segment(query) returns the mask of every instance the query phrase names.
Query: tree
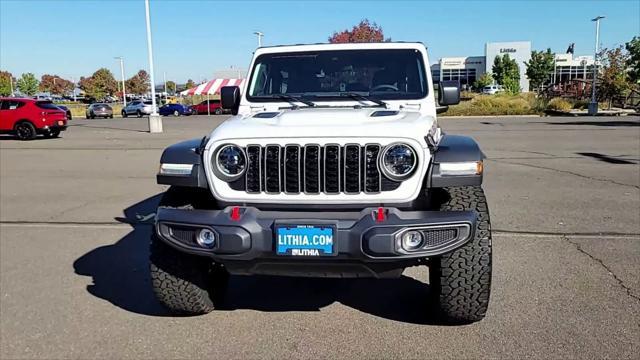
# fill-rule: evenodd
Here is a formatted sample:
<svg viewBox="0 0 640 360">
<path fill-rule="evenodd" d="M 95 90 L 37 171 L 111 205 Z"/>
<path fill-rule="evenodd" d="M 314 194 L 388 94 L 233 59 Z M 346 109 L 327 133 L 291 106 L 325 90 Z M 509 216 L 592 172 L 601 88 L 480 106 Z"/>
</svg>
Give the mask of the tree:
<svg viewBox="0 0 640 360">
<path fill-rule="evenodd" d="M 150 90 L 150 78 L 148 74 L 145 70 L 141 70 L 125 82 L 126 88 L 127 93 L 139 95 L 143 95 L 147 94 Z"/>
<path fill-rule="evenodd" d="M 10 72 L 6 71 L 0 71 L 0 96 L 7 96 L 11 95 L 12 89 L 13 88 L 12 83 L 16 81 L 15 80 Z"/>
<path fill-rule="evenodd" d="M 96 71 L 92 76 L 87 78 L 81 77 L 79 82 L 79 86 L 86 94 L 88 96 L 95 99 L 101 99 L 108 95 L 112 95 L 118 91 L 118 87 L 117 82 L 110 71 L 104 67 Z"/>
<path fill-rule="evenodd" d="M 167 92 L 171 94 L 175 94 L 176 92 L 176 83 L 172 81 L 168 81 L 167 80 L 166 85 Z"/>
<path fill-rule="evenodd" d="M 38 92 L 38 88 L 39 82 L 33 73 L 23 73 L 17 81 L 16 85 L 20 92 L 26 95 L 30 96 L 34 96 Z"/>
<path fill-rule="evenodd" d="M 625 48 L 628 52 L 629 56 L 627 63 L 628 68 L 628 77 L 632 84 L 636 86 L 640 86 L 640 37 L 633 36 L 633 39 L 625 44 Z"/>
<path fill-rule="evenodd" d="M 190 89 L 196 86 L 195 82 L 191 79 L 188 79 L 188 80 L 185 85 L 186 90 L 187 89 Z"/>
<path fill-rule="evenodd" d="M 598 77 L 598 92 L 602 98 L 609 101 L 609 109 L 611 105 L 613 99 L 619 96 L 624 96 L 627 91 L 630 87 L 629 74 L 627 71 L 627 65 L 631 56 L 625 50 L 623 46 L 612 49 L 604 49 L 598 55 L 601 65 L 601 70 Z"/>
<path fill-rule="evenodd" d="M 545 51 L 531 51 L 531 58 L 529 62 L 525 62 L 526 68 L 526 74 L 530 82 L 530 89 L 539 89 L 549 77 L 549 75 L 554 69 L 554 53 L 553 55 L 550 48 Z"/>
<path fill-rule="evenodd" d="M 40 91 L 47 92 L 54 94 L 62 95 L 69 92 L 74 90 L 74 86 L 72 82 L 68 80 L 62 78 L 56 75 L 44 74 L 41 78 L 39 87 Z"/>
<path fill-rule="evenodd" d="M 355 26 L 350 30 L 346 29 L 340 32 L 334 32 L 332 36 L 327 39 L 331 43 L 354 43 L 377 42 L 392 41 L 389 38 L 385 39 L 382 28 L 374 22 L 373 24 L 367 19 L 363 19 L 359 24 Z"/>
<path fill-rule="evenodd" d="M 519 68 L 516 60 L 510 58 L 508 54 L 504 54 L 501 58 L 498 54 L 494 60 L 494 63 L 492 69 L 493 77 L 499 85 L 504 85 L 505 78 L 514 79 L 519 81 L 520 77 Z"/>
<path fill-rule="evenodd" d="M 494 81 L 492 76 L 491 73 L 484 73 L 483 75 L 473 83 L 474 88 L 480 90 L 486 86 L 492 85 Z"/>
</svg>

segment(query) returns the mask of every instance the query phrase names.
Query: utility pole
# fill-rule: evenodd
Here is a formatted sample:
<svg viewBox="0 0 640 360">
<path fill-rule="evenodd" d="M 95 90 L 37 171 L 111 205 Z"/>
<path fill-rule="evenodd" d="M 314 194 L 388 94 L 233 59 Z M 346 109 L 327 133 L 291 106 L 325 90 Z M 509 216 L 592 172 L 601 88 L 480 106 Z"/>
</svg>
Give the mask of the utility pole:
<svg viewBox="0 0 640 360">
<path fill-rule="evenodd" d="M 258 45 L 258 47 L 261 47 L 262 45 L 262 38 L 264 35 L 265 34 L 259 31 L 255 31 L 253 34 L 257 35 Z"/>
<path fill-rule="evenodd" d="M 156 103 L 154 74 L 153 57 L 152 41 L 151 30 L 150 17 L 149 4 L 149 0 L 145 0 L 146 29 L 149 65 L 150 75 L 152 103 L 152 112 L 149 116 L 149 133 L 163 133 L 162 124 L 162 120 L 160 116 L 157 112 Z"/>
<path fill-rule="evenodd" d="M 120 57 L 116 57 L 113 59 L 118 59 L 120 62 L 121 75 L 122 83 L 122 90 L 123 102 L 123 106 L 126 107 L 126 95 L 125 84 L 124 67 L 123 58 L 121 55 Z"/>
<path fill-rule="evenodd" d="M 591 102 L 588 107 L 588 111 L 589 115 L 596 115 L 598 112 L 598 104 L 596 96 L 597 67 L 599 46 L 600 24 L 600 20 L 606 18 L 603 16 L 598 16 L 590 21 L 596 22 L 596 31 L 595 46 L 594 61 L 593 70 L 592 93 L 592 97 Z"/>
</svg>

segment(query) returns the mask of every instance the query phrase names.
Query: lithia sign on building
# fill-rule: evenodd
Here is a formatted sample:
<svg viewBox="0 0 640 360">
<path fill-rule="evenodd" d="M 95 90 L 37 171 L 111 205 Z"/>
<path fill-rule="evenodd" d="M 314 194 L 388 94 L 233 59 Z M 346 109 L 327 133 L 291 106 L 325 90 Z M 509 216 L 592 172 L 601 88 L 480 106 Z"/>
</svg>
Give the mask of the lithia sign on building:
<svg viewBox="0 0 640 360">
<path fill-rule="evenodd" d="M 498 51 L 500 51 L 500 53 L 515 53 L 516 51 L 516 49 L 514 48 L 502 48 Z"/>
</svg>

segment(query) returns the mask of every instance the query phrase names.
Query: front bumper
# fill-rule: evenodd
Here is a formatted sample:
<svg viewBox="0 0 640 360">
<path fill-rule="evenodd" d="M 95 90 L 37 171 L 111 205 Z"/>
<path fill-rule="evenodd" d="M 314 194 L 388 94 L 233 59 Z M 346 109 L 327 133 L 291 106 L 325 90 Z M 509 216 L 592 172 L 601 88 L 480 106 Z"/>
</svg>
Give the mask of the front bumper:
<svg viewBox="0 0 640 360">
<path fill-rule="evenodd" d="M 264 211 L 251 207 L 240 208 L 234 218 L 232 206 L 221 210 L 187 210 L 159 208 L 156 217 L 156 231 L 160 239 L 177 249 L 190 254 L 207 256 L 224 265 L 233 274 L 265 274 L 276 275 L 342 277 L 376 277 L 399 276 L 405 267 L 419 264 L 427 258 L 447 253 L 467 243 L 473 236 L 477 219 L 475 212 L 401 211 L 395 208 L 383 209 L 383 217 L 378 215 L 379 208 L 366 208 L 359 212 L 311 212 Z M 275 228 L 277 224 L 300 225 L 329 225 L 334 227 L 334 256 L 300 256 L 276 255 L 274 238 Z M 413 253 L 402 249 L 399 242 L 400 234 L 408 229 L 419 229 L 429 236 L 429 246 Z M 212 229 L 217 235 L 216 245 L 211 249 L 200 247 L 195 240 L 197 232 L 203 228 Z M 449 237 L 443 237 L 441 230 L 448 230 Z"/>
</svg>

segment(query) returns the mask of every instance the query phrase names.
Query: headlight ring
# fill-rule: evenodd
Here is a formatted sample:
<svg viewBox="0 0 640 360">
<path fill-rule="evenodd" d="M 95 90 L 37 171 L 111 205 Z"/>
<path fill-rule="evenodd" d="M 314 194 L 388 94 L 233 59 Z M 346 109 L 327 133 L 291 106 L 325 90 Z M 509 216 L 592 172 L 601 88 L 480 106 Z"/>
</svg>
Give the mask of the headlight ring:
<svg viewBox="0 0 640 360">
<path fill-rule="evenodd" d="M 240 178 L 246 170 L 247 162 L 247 157 L 243 148 L 233 144 L 223 144 L 215 152 L 211 160 L 213 169 L 216 176 L 225 181 L 230 182 Z"/>
<path fill-rule="evenodd" d="M 397 181 L 405 180 L 411 177 L 417 167 L 418 159 L 416 151 L 409 145 L 405 143 L 393 143 L 386 146 L 380 154 L 379 158 L 378 165 L 384 176 L 392 180 Z"/>
</svg>

